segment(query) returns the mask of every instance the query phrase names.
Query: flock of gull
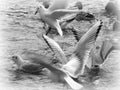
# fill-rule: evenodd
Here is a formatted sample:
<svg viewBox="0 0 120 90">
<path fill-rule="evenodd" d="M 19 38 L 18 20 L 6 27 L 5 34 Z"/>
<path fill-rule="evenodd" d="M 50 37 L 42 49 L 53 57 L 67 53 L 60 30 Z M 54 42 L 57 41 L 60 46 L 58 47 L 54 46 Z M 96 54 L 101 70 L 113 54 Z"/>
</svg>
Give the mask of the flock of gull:
<svg viewBox="0 0 120 90">
<path fill-rule="evenodd" d="M 99 77 L 100 68 L 108 56 L 114 48 L 113 43 L 109 40 L 103 40 L 101 45 L 97 45 L 96 42 L 100 32 L 103 25 L 103 21 L 101 20 L 96 19 L 95 24 L 80 38 L 78 38 L 78 36 L 74 30 L 74 32 L 77 43 L 75 47 L 73 52 L 69 58 L 67 57 L 62 49 L 58 43 L 53 39 L 47 35 L 48 33 L 54 29 L 56 30 L 58 34 L 62 37 L 63 35 L 63 30 L 62 32 L 64 25 L 65 25 L 75 20 L 79 21 L 79 18 L 86 19 L 96 18 L 93 15 L 83 11 L 82 10 L 83 7 L 81 2 L 79 1 L 74 4 L 76 5 L 70 6 L 74 8 L 72 10 L 69 6 L 69 4 L 70 0 L 54 0 L 53 2 L 45 1 L 37 7 L 35 14 L 38 14 L 40 17 L 40 21 L 44 23 L 44 27 L 45 29 L 47 28 L 49 30 L 46 30 L 46 34 L 42 34 L 42 37 L 45 41 L 49 47 L 54 53 L 59 55 L 60 56 L 58 62 L 57 61 L 58 66 L 55 66 L 54 63 L 49 63 L 50 58 L 46 56 L 29 51 L 25 51 L 23 54 L 23 57 L 19 55 L 16 55 L 12 56 L 12 59 L 17 66 L 19 70 L 23 70 L 23 71 L 31 73 L 40 72 L 44 72 L 44 74 L 48 76 L 48 78 L 55 82 L 64 83 L 62 84 L 68 85 L 74 90 L 79 90 L 84 86 L 84 82 L 86 82 L 81 78 L 88 77 L 90 82 L 97 80 Z M 109 14 L 116 14 L 116 7 L 112 6 L 111 2 L 109 2 L 105 8 L 106 12 Z M 71 15 L 74 14 L 72 18 L 68 19 L 61 19 L 65 16 Z M 86 58 L 86 53 L 88 50 L 88 53 L 91 58 Z M 82 17 L 81 15 L 84 15 L 83 18 Z M 96 78 L 93 77 L 98 77 Z"/>
</svg>

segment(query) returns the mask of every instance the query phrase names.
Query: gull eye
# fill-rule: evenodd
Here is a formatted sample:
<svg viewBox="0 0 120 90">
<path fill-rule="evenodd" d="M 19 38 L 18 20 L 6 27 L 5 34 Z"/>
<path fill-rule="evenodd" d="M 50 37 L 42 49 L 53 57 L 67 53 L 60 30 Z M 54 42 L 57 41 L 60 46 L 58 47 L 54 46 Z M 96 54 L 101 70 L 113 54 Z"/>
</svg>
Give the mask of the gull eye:
<svg viewBox="0 0 120 90">
<path fill-rule="evenodd" d="M 96 49 L 100 49 L 100 47 L 98 46 L 96 46 Z"/>
<path fill-rule="evenodd" d="M 12 59 L 18 59 L 18 57 L 16 56 L 12 56 Z"/>
</svg>

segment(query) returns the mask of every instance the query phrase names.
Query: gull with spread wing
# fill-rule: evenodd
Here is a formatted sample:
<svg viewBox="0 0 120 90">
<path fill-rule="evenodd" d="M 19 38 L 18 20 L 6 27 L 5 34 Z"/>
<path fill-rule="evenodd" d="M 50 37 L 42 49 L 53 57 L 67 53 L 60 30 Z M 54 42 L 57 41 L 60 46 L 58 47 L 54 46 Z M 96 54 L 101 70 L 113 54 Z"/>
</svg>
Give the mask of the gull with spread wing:
<svg viewBox="0 0 120 90">
<path fill-rule="evenodd" d="M 111 40 L 106 40 L 102 41 L 102 44 L 100 45 L 101 44 L 97 45 L 99 44 L 95 44 L 93 48 L 92 48 L 90 52 L 90 56 L 92 61 L 92 65 L 102 65 L 104 63 L 108 56 L 111 52 L 111 51 L 115 49 L 113 45 Z"/>
<path fill-rule="evenodd" d="M 98 33 L 101 31 L 99 30 L 98 32 L 98 29 L 101 24 L 101 22 L 99 21 L 88 31 L 87 31 L 79 41 L 75 49 L 75 50 L 71 56 L 70 60 L 68 62 L 67 59 L 64 53 L 58 44 L 52 39 L 45 35 L 43 35 L 43 37 L 51 46 L 51 47 L 55 48 L 52 50 L 57 50 L 58 53 L 61 54 L 61 61 L 63 61 L 64 65 L 60 67 L 62 68 L 57 68 L 53 66 L 52 66 L 45 61 L 47 60 L 45 60 L 39 56 L 40 55 L 32 52 L 27 52 L 25 53 L 25 57 L 26 57 L 32 61 L 33 63 L 37 63 L 42 65 L 47 68 L 47 73 L 48 77 L 54 81 L 61 82 L 63 83 L 66 82 L 70 85 L 72 89 L 78 90 L 83 87 L 82 85 L 74 81 L 72 78 L 79 78 L 77 77 L 83 73 L 86 61 L 84 60 L 84 56 L 86 52 L 86 51 L 91 45 L 90 43 L 94 42 Z"/>
<path fill-rule="evenodd" d="M 89 31 L 85 33 L 79 41 L 72 55 L 71 56 L 70 60 L 68 62 L 68 60 L 64 53 L 58 44 L 54 40 L 50 38 L 45 35 L 43 35 L 43 38 L 46 39 L 47 43 L 48 42 L 55 52 L 57 52 L 61 58 L 61 60 L 60 58 L 61 62 L 63 62 L 62 70 L 63 68 L 68 74 L 69 72 L 69 75 L 75 78 L 76 78 L 81 74 L 83 73 L 86 61 L 84 59 L 84 55 L 85 57 L 86 49 L 87 51 L 92 44 L 92 42 L 94 42 L 96 38 L 96 37 L 100 30 L 98 32 L 99 27 L 101 26 L 102 22 L 98 21 L 93 27 L 91 27 Z"/>
<path fill-rule="evenodd" d="M 78 10 L 70 10 L 65 8 L 67 8 L 70 1 L 71 0 L 54 0 L 54 1 L 48 9 L 44 8 L 44 6 L 40 5 L 39 8 L 38 7 L 35 13 L 35 14 L 39 13 L 40 16 L 42 21 L 46 23 L 51 27 L 57 29 L 57 30 L 61 37 L 63 34 L 63 33 L 59 24 L 59 19 L 60 19 L 64 16 L 68 14 L 74 13 L 78 13 L 82 11 Z"/>
</svg>

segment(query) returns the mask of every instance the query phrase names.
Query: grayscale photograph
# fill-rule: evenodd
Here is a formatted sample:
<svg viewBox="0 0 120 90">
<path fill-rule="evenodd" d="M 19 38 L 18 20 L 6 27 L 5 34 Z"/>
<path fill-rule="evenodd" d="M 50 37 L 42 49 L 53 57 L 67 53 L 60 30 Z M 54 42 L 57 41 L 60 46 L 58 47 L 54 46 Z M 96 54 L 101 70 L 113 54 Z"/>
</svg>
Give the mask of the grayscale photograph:
<svg viewBox="0 0 120 90">
<path fill-rule="evenodd" d="M 0 0 L 0 90 L 120 90 L 120 0 Z"/>
</svg>

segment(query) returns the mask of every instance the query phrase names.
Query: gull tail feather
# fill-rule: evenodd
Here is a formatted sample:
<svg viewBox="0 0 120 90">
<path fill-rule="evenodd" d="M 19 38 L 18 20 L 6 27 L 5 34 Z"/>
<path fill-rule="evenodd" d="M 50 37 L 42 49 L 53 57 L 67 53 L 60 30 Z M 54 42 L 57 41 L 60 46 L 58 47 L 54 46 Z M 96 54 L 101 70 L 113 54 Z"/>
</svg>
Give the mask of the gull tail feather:
<svg viewBox="0 0 120 90">
<path fill-rule="evenodd" d="M 71 77 L 67 75 L 67 76 L 64 77 L 65 81 L 69 84 L 72 89 L 76 90 L 80 90 L 83 86 L 80 84 L 74 81 Z"/>
</svg>

